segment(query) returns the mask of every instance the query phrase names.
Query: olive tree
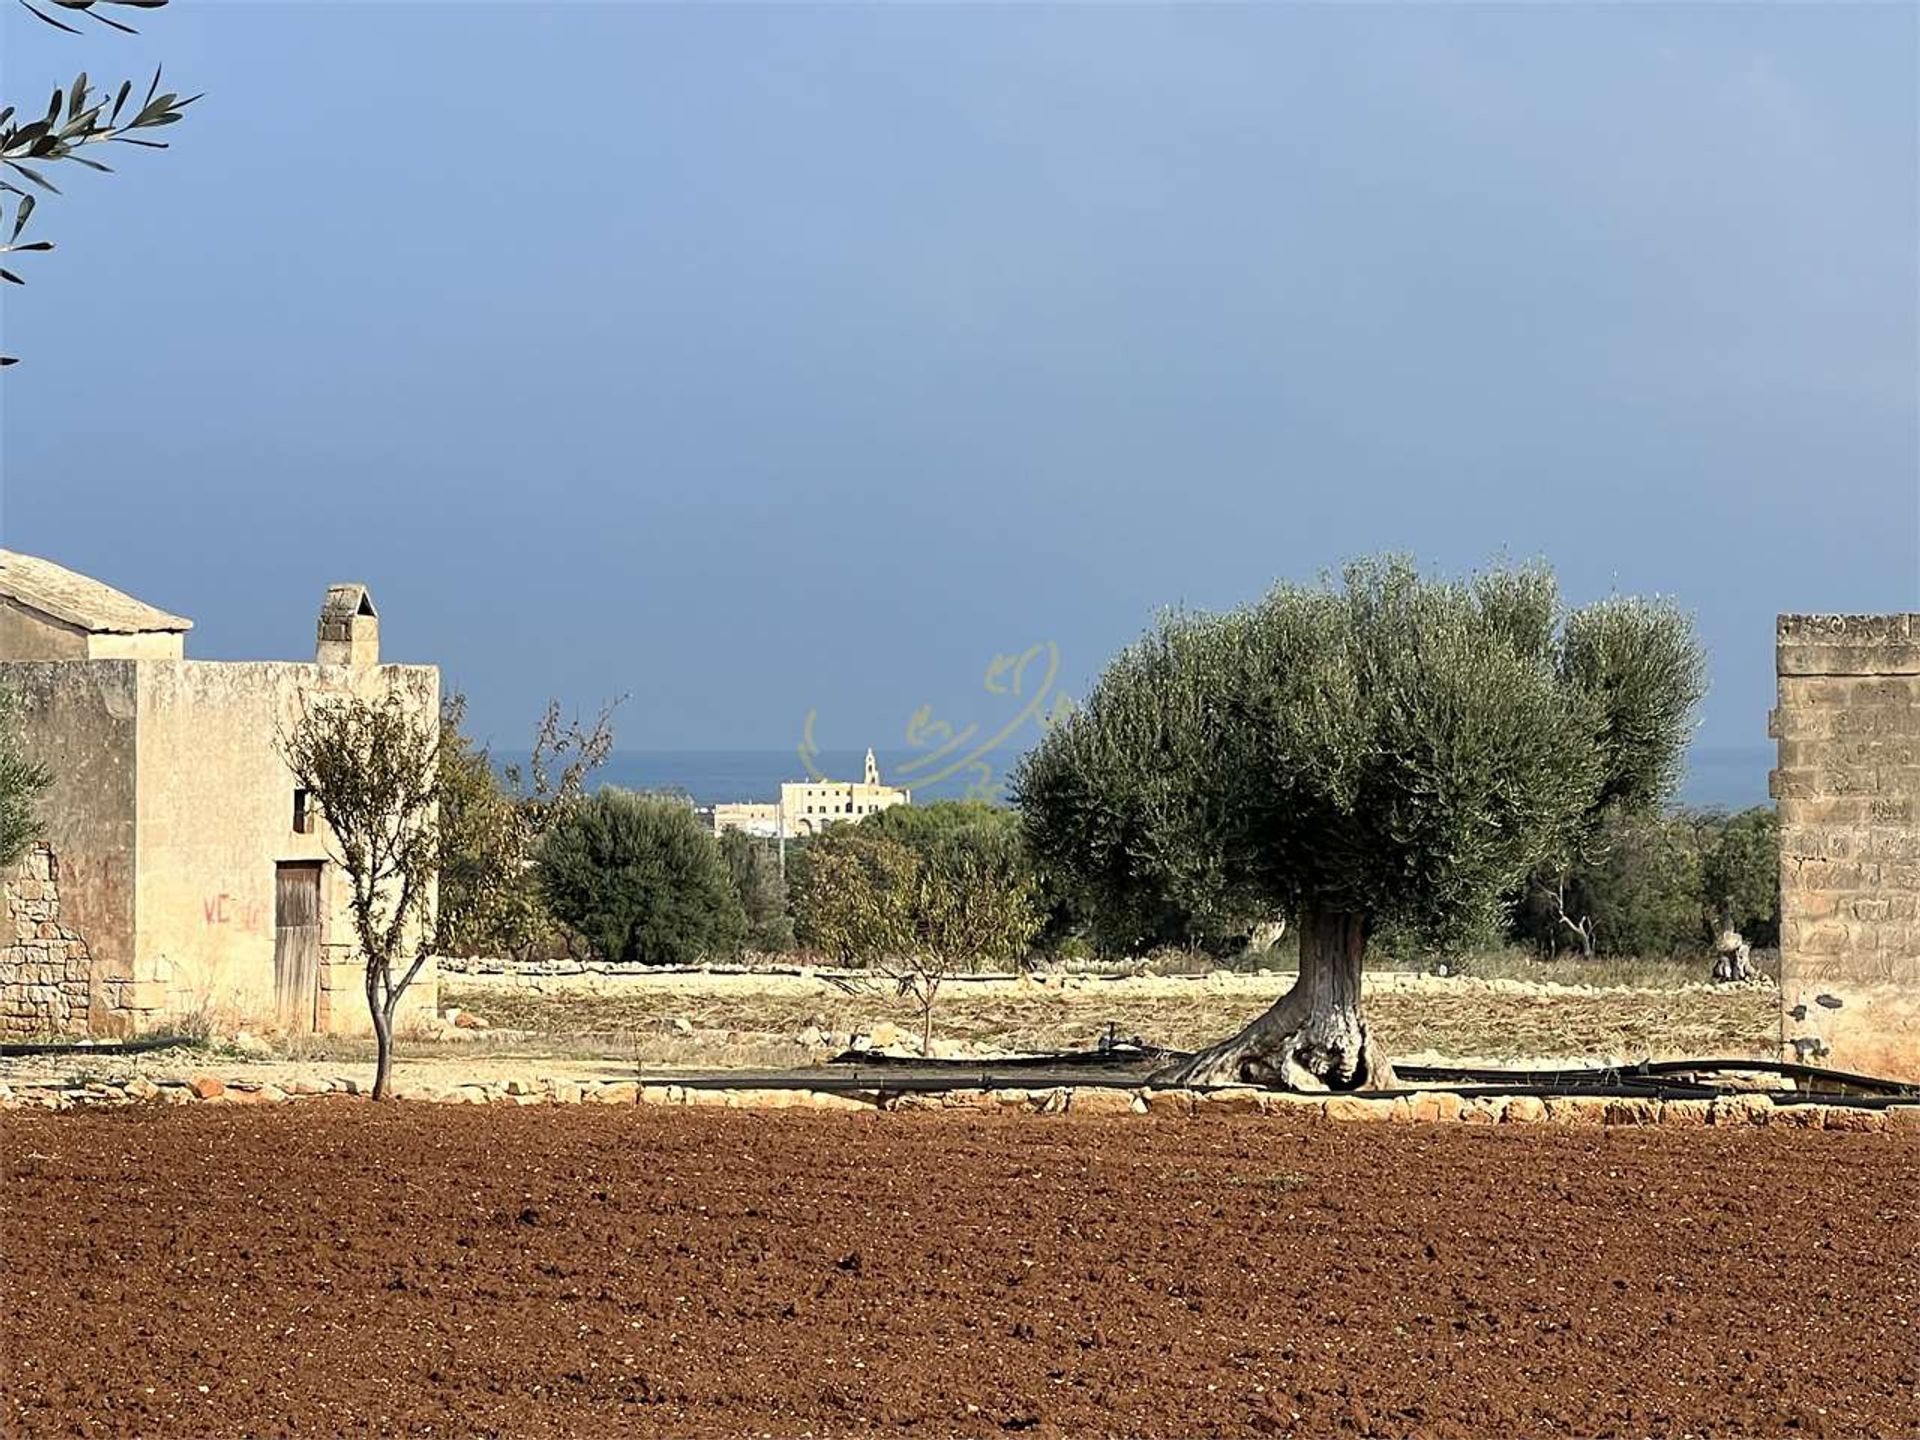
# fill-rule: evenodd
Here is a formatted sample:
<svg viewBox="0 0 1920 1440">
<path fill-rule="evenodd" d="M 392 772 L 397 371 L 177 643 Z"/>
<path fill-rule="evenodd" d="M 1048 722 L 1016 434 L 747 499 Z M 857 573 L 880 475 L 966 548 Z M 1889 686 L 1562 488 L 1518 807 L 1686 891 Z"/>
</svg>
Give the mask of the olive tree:
<svg viewBox="0 0 1920 1440">
<path fill-rule="evenodd" d="M 536 851 L 537 876 L 549 910 L 561 922 L 581 934 L 600 958 L 608 962 L 649 965 L 689 964 L 718 955 L 737 954 L 747 929 L 741 902 L 715 840 L 688 804 L 668 797 L 604 788 L 559 815 Z"/>
<path fill-rule="evenodd" d="M 364 965 L 364 981 L 377 1047 L 374 1100 L 389 1098 L 395 1014 L 406 991 L 422 970 L 430 953 L 435 883 L 440 863 L 438 809 L 441 791 L 440 738 L 437 718 L 397 689 L 375 699 L 343 694 L 313 697 L 292 732 L 281 737 L 280 747 L 288 767 L 326 823 L 329 847 L 349 883 L 348 909 Z"/>
<path fill-rule="evenodd" d="M 1038 883 L 1018 837 L 1004 827 L 989 823 L 952 830 L 931 840 L 920 857 L 913 883 L 913 939 L 904 953 L 880 958 L 879 968 L 892 979 L 900 995 L 912 1001 L 920 1016 L 922 1056 L 931 1054 L 931 1016 L 941 986 L 949 976 L 1015 960 L 1024 955 L 1044 924 Z"/>
<path fill-rule="evenodd" d="M 1391 1072 L 1367 1029 L 1360 986 L 1369 935 L 1389 922 L 1435 944 L 1491 926 L 1505 898 L 1540 865 L 1580 850 L 1606 812 L 1654 806 L 1677 782 L 1692 715 L 1704 689 L 1704 663 L 1688 620 L 1665 602 L 1618 597 L 1570 611 L 1545 567 L 1501 568 L 1460 581 L 1424 577 L 1404 558 L 1355 562 L 1337 584 L 1279 586 L 1261 602 L 1222 614 L 1176 613 L 1111 663 L 1079 710 L 1056 725 L 1020 766 L 1013 783 L 1031 847 L 1087 905 L 1126 905 L 1135 889 L 1199 895 L 1223 906 L 1295 919 L 1301 962 L 1295 986 L 1240 1032 L 1164 1073 L 1165 1081 L 1353 1089 L 1385 1083 Z"/>
<path fill-rule="evenodd" d="M 1731 929 L 1755 945 L 1765 947 L 1779 944 L 1780 841 L 1778 817 L 1772 806 L 1755 806 L 1721 820 L 1702 858 L 1702 881 L 1709 922 L 1713 930 Z"/>
</svg>

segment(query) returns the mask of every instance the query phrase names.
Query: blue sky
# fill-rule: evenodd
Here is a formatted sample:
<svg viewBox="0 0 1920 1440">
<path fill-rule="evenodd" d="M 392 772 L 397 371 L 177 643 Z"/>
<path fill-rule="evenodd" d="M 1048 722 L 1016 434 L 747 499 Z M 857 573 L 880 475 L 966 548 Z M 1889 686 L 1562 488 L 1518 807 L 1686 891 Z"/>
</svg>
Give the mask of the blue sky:
<svg viewBox="0 0 1920 1440">
<path fill-rule="evenodd" d="M 1764 744 L 1776 611 L 1920 608 L 1916 12 L 1910 6 L 1116 7 L 184 4 L 143 17 L 140 37 L 58 35 L 9 5 L 0 24 L 0 84 L 24 106 L 84 67 L 100 82 L 165 61 L 171 85 L 208 91 L 166 152 L 123 152 L 115 176 L 74 175 L 34 220 L 57 252 L 21 258 L 31 284 L 5 301 L 4 536 L 197 619 L 192 652 L 209 657 L 301 656 L 326 582 L 364 578 L 382 606 L 390 657 L 440 661 L 496 744 L 519 745 L 549 693 L 584 707 L 620 691 L 628 747 L 791 746 L 811 709 L 821 745 L 899 747 L 914 711 L 992 728 L 1009 706 L 981 685 L 990 658 L 1050 641 L 1074 691 L 1163 604 L 1225 605 L 1384 548 L 1454 571 L 1500 555 L 1548 557 L 1572 598 L 1658 590 L 1695 611 L 1713 659 L 1703 744 Z"/>
</svg>

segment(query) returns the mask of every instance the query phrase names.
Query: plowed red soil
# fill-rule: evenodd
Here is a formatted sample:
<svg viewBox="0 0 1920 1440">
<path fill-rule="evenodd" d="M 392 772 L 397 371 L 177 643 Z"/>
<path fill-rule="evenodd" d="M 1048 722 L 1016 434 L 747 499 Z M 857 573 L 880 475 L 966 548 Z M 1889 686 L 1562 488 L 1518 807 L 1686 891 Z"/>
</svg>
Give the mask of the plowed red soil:
<svg viewBox="0 0 1920 1440">
<path fill-rule="evenodd" d="M 847 1436 L 854 1435 L 1913 1436 L 1920 1433 L 1920 1145 L 1902 1136 L 1807 1132 L 1364 1126 L 1292 1128 L 1287 1120 L 788 1114 L 642 1109 L 383 1107 L 344 1101 L 275 1108 L 0 1116 L 0 1425 L 19 1435 Z"/>
</svg>

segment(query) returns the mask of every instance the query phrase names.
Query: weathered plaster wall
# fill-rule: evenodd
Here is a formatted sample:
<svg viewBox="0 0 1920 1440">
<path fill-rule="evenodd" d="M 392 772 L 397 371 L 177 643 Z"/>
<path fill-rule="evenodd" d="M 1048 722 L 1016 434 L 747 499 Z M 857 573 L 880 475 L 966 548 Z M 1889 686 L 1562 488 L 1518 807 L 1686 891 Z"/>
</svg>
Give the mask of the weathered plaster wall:
<svg viewBox="0 0 1920 1440">
<path fill-rule="evenodd" d="M 0 597 L 0 660 L 13 661 L 84 659 L 88 653 L 88 636 L 83 630 L 24 606 L 9 597 Z"/>
<path fill-rule="evenodd" d="M 1782 615 L 1777 630 L 1778 705 L 1770 726 L 1779 748 L 1772 786 L 1782 825 L 1782 1056 L 1859 1072 L 1920 1080 L 1920 615 L 1866 616 Z"/>
<path fill-rule="evenodd" d="M 134 882 L 137 703 L 136 665 L 130 661 L 76 662 L 0 662 L 0 681 L 21 697 L 24 751 L 49 767 L 53 780 L 40 805 L 45 839 L 60 860 L 61 922 L 86 941 L 91 955 L 90 1029 L 95 1035 L 129 1034 L 159 997 L 136 987 L 134 971 Z"/>
<path fill-rule="evenodd" d="M 43 844 L 28 850 L 5 880 L 0 935 L 0 1034 L 35 1037 L 85 1035 L 89 1028 L 92 955 L 83 937 L 61 921 L 59 866 L 52 850 Z"/>
<path fill-rule="evenodd" d="M 138 801 L 137 968 L 142 979 L 165 992 L 164 1007 L 179 1014 L 205 1010 L 267 1029 L 275 1022 L 274 968 L 276 863 L 330 858 L 324 828 L 303 834 L 294 829 L 294 783 L 276 744 L 299 721 L 303 698 L 329 690 L 378 695 L 393 685 L 409 696 L 420 714 L 438 715 L 438 671 L 430 667 L 385 666 L 358 670 L 309 664 L 178 661 L 140 665 L 140 787 Z M 346 883 L 334 864 L 322 867 L 323 941 L 319 1007 L 321 1028 L 355 1033 L 370 1026 L 348 917 Z M 438 996 L 431 973 L 410 996 L 407 1015 L 432 1009 Z"/>
</svg>

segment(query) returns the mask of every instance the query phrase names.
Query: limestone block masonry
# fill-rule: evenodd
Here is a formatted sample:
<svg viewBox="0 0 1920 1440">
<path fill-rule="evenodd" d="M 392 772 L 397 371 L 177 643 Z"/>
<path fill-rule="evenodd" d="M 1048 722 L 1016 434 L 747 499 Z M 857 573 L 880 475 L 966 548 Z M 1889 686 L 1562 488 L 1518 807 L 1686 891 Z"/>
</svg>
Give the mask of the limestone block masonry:
<svg viewBox="0 0 1920 1440">
<path fill-rule="evenodd" d="M 1781 934 L 1782 1058 L 1908 1080 L 1920 1079 L 1920 615 L 1781 615 L 1777 625 L 1778 705 L 1769 724 L 1779 752 L 1771 783 L 1781 826 Z"/>
<path fill-rule="evenodd" d="M 71 1036 L 88 1031 L 91 954 L 84 939 L 61 922 L 57 859 L 46 845 L 31 848 L 5 880 L 6 927 L 0 931 L 0 1035 L 19 1037 Z"/>
</svg>

